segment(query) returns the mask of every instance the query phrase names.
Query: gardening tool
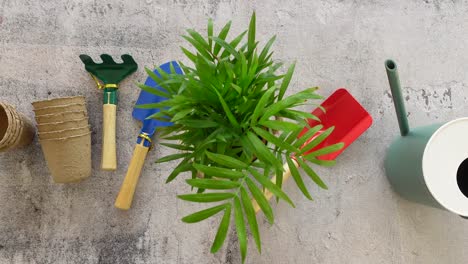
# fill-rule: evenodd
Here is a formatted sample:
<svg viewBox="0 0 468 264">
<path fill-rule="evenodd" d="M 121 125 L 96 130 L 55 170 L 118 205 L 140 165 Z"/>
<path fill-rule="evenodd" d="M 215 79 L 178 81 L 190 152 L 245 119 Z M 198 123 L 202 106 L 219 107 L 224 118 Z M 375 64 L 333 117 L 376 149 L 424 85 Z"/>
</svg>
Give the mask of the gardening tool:
<svg viewBox="0 0 468 264">
<path fill-rule="evenodd" d="M 385 66 L 392 94 L 401 135 L 395 139 L 388 149 L 384 164 L 387 177 L 394 190 L 403 197 L 411 201 L 450 211 L 464 217 L 468 217 L 468 160 L 468 141 L 466 137 L 468 133 L 468 118 L 461 118 L 445 123 L 434 124 L 427 126 L 410 129 L 401 90 L 396 62 L 387 59 Z"/>
<path fill-rule="evenodd" d="M 371 126 L 372 122 L 372 118 L 369 114 L 355 98 L 344 88 L 340 88 L 330 96 L 317 108 L 312 112 L 320 121 L 309 119 L 308 122 L 311 128 L 320 124 L 324 127 L 316 133 L 309 139 L 305 143 L 302 148 L 308 145 L 313 140 L 329 128 L 333 126 L 335 127 L 332 133 L 323 141 L 315 147 L 303 154 L 306 155 L 314 151 L 341 142 L 345 145 L 338 151 L 318 157 L 321 160 L 334 160 L 340 154 Z M 284 171 L 283 176 L 283 183 L 291 176 L 291 172 L 287 162 L 283 166 Z M 265 197 L 269 200 L 274 195 L 265 188 L 264 193 Z M 254 199 L 252 202 L 256 213 L 261 209 Z M 302 137 L 310 128 L 305 127 L 298 137 Z M 300 166 L 293 157 L 293 162 L 296 167 Z M 276 175 L 270 180 L 276 184 Z"/>
<path fill-rule="evenodd" d="M 88 55 L 80 55 L 80 58 L 85 65 L 85 69 L 89 72 L 96 83 L 99 89 L 103 89 L 104 93 L 103 100 L 103 132 L 102 161 L 101 168 L 104 170 L 114 170 L 117 168 L 116 145 L 116 118 L 117 96 L 118 83 L 137 70 L 137 64 L 130 55 L 126 54 L 121 56 L 123 63 L 116 63 L 109 54 L 101 54 L 101 58 L 103 62 L 99 64 L 95 63 Z"/>
<path fill-rule="evenodd" d="M 136 186 L 148 152 L 151 149 L 152 143 L 151 139 L 155 132 L 157 127 L 169 126 L 173 123 L 156 120 L 149 117 L 159 112 L 159 108 L 148 109 L 138 108 L 134 108 L 132 115 L 134 118 L 143 122 L 143 126 L 137 139 L 136 144 L 130 164 L 125 178 L 115 202 L 115 207 L 124 210 L 128 210 L 131 206 Z M 142 90 L 135 106 L 160 102 L 167 99 L 149 92 Z M 164 64 L 159 67 L 162 70 L 168 73 L 171 73 L 171 63 L 176 74 L 182 74 L 182 70 L 176 62 L 172 61 Z M 153 87 L 156 89 L 163 90 L 151 77 L 148 77 L 145 83 L 146 86 Z M 153 71 L 158 77 L 160 75 L 157 69 Z"/>
</svg>

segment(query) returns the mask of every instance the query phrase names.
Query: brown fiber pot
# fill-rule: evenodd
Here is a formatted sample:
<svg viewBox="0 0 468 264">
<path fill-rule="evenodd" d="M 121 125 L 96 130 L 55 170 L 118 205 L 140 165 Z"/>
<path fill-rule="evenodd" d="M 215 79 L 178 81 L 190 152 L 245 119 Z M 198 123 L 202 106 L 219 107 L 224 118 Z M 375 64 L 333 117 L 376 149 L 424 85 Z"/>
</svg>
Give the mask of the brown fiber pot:
<svg viewBox="0 0 468 264">
<path fill-rule="evenodd" d="M 16 135 L 16 138 L 11 148 L 15 148 L 24 146 L 30 144 L 35 136 L 36 130 L 32 122 L 26 117 L 22 114 L 17 112 L 15 113 L 20 117 L 16 120 L 19 120 L 19 127 L 18 131 Z"/>
<path fill-rule="evenodd" d="M 2 103 L 0 103 L 0 151 L 4 151 L 15 148 L 20 147 L 27 145 L 31 143 L 35 135 L 35 129 L 31 121 L 26 117 L 22 114 L 16 111 L 12 106 Z"/>
<path fill-rule="evenodd" d="M 45 140 L 62 138 L 66 138 L 84 134 L 90 132 L 90 128 L 87 124 L 86 126 L 78 128 L 64 130 L 51 132 L 39 133 L 38 134 L 40 140 Z"/>
<path fill-rule="evenodd" d="M 56 114 L 38 115 L 35 117 L 38 124 L 61 122 L 79 119 L 87 117 L 87 115 L 86 111 L 68 111 L 66 112 L 58 113 Z"/>
<path fill-rule="evenodd" d="M 34 111 L 37 116 L 51 114 L 73 111 L 86 111 L 86 107 L 85 104 L 66 104 L 68 105 L 53 106 L 39 109 L 35 109 Z"/>
<path fill-rule="evenodd" d="M 91 176 L 91 133 L 85 133 L 85 134 L 73 136 L 74 137 L 43 140 L 39 140 L 49 169 L 52 176 L 53 181 L 57 183 L 65 183 L 78 182 Z"/>
<path fill-rule="evenodd" d="M 17 128 L 17 124 L 14 120 L 11 109 L 12 107 L 6 104 L 2 103 L 0 103 L 0 148 L 4 148 L 10 144 L 11 144 L 10 141 L 12 141 L 16 132 Z"/>
<path fill-rule="evenodd" d="M 88 125 L 88 118 L 82 118 L 80 119 L 73 120 L 62 122 L 58 122 L 48 123 L 38 124 L 37 126 L 39 133 L 52 132 L 70 129 L 83 127 Z"/>
<path fill-rule="evenodd" d="M 73 104 L 85 104 L 85 98 L 82 96 L 75 96 L 73 97 L 68 97 L 56 98 L 48 100 L 37 101 L 32 103 L 33 107 L 37 110 L 43 108 L 54 106 L 64 105 Z"/>
</svg>

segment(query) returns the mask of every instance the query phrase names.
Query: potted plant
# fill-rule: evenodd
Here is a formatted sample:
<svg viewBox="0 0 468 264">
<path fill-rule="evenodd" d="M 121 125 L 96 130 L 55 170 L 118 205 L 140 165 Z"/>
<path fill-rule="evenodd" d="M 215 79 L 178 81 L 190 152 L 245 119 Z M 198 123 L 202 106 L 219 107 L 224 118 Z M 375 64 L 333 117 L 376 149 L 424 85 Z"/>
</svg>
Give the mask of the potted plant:
<svg viewBox="0 0 468 264">
<path fill-rule="evenodd" d="M 147 69 L 148 74 L 158 82 L 165 91 L 155 91 L 140 84 L 141 88 L 165 97 L 166 101 L 142 106 L 146 108 L 160 108 L 161 112 L 151 117 L 166 121 L 173 121 L 173 126 L 161 129 L 161 138 L 175 143 L 160 143 L 181 152 L 160 158 L 158 162 L 181 160 L 166 180 L 168 184 L 183 172 L 191 172 L 191 178 L 186 180 L 195 192 L 177 196 L 184 201 L 215 204 L 206 209 L 186 216 L 182 220 L 187 223 L 196 223 L 218 214 L 223 215 L 211 249 L 212 254 L 217 252 L 224 243 L 232 218 L 237 234 L 243 262 L 245 260 L 247 248 L 247 225 L 260 253 L 261 241 L 255 211 L 252 204 L 252 199 L 256 201 L 270 223 L 274 220 L 272 209 L 263 193 L 262 188 L 272 192 L 277 199 L 281 199 L 294 206 L 293 202 L 282 189 L 284 161 L 292 167 L 291 173 L 298 187 L 308 199 L 312 199 L 299 172 L 293 164 L 297 161 L 306 174 L 321 187 L 327 188 L 308 164 L 329 165 L 334 161 L 320 161 L 317 156 L 333 152 L 341 148 L 342 144 L 332 145 L 308 155 L 301 155 L 306 151 L 302 147 L 306 141 L 305 137 L 298 137 L 304 127 L 308 127 L 307 119 L 317 119 L 312 114 L 294 109 L 310 100 L 317 100 L 323 98 L 316 93 L 316 88 L 309 88 L 289 96 L 285 95 L 294 71 L 293 63 L 284 75 L 276 73 L 282 64 L 274 61 L 270 49 L 276 37 L 273 37 L 261 49 L 256 39 L 256 21 L 254 12 L 248 29 L 228 42 L 227 37 L 232 22 L 227 23 L 218 34 L 214 35 L 213 22 L 209 19 L 206 38 L 194 30 L 187 30 L 188 35 L 183 36 L 195 50 L 181 49 L 194 66 L 181 65 L 185 75 L 169 74 L 159 70 L 161 77 L 156 76 L 151 70 Z M 329 128 L 307 146 L 316 146 L 330 134 L 333 128 Z M 319 130 L 318 126 L 310 129 L 309 137 Z M 274 174 L 276 178 L 274 184 L 270 179 Z"/>
</svg>

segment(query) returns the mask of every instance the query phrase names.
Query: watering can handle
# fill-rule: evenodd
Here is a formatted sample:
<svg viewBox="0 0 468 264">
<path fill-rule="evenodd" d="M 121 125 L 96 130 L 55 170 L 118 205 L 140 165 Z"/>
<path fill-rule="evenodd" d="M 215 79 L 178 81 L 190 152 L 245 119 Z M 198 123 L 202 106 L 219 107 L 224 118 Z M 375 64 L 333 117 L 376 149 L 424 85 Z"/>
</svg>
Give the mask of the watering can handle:
<svg viewBox="0 0 468 264">
<path fill-rule="evenodd" d="M 401 90 L 400 82 L 396 63 L 390 59 L 385 61 L 385 66 L 392 95 L 393 99 L 400 130 L 402 136 L 406 136 L 409 132 L 409 126 L 404 102 Z"/>
</svg>

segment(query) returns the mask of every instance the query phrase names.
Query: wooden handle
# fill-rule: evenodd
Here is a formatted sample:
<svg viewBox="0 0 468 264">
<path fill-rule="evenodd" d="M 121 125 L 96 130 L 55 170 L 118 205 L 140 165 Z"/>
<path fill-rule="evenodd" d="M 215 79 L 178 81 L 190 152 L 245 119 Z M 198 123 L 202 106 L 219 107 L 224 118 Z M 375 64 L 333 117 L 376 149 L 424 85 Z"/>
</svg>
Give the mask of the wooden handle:
<svg viewBox="0 0 468 264">
<path fill-rule="evenodd" d="M 103 104 L 103 133 L 102 138 L 103 136 L 102 155 L 102 161 L 101 168 L 104 170 L 117 170 L 116 141 L 116 110 L 117 106 L 114 104 Z"/>
<path fill-rule="evenodd" d="M 286 162 L 283 166 L 284 170 L 283 177 L 283 185 L 291 175 L 291 172 L 289 167 L 287 163 Z M 272 198 L 273 194 L 268 190 L 265 188 L 263 192 L 264 195 L 268 201 Z M 261 210 L 261 209 L 256 200 L 254 199 L 252 199 L 252 204 L 256 213 Z M 273 176 L 273 177 L 271 180 L 272 183 L 276 184 L 276 176 Z M 299 166 L 297 162 L 293 159 L 292 158 L 294 165 L 295 163 L 296 168 Z"/>
<path fill-rule="evenodd" d="M 128 170 L 118 195 L 115 202 L 115 207 L 124 210 L 130 209 L 132 202 L 134 194 L 138 181 L 140 175 L 148 152 L 149 148 L 143 145 L 143 139 L 141 144 L 136 145 L 133 154 Z"/>
</svg>

